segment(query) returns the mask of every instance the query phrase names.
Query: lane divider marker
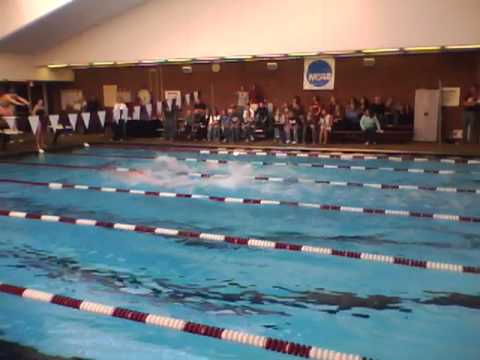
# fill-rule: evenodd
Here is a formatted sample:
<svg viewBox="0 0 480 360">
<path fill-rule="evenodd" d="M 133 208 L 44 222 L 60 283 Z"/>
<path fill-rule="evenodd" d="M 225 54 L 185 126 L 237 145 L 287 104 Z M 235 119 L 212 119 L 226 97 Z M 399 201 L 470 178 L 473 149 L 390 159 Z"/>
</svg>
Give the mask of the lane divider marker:
<svg viewBox="0 0 480 360">
<path fill-rule="evenodd" d="M 290 166 L 295 167 L 313 168 L 332 169 L 354 171 L 379 171 L 400 172 L 424 174 L 443 175 L 449 175 L 461 173 L 465 174 L 469 174 L 469 172 L 459 172 L 452 170 L 433 169 L 413 168 L 378 167 L 370 166 L 364 166 L 338 165 L 318 163 L 305 163 L 281 162 L 251 161 L 247 161 L 247 163 L 258 166 L 277 166 L 286 167 Z M 154 160 L 158 158 L 153 156 L 125 156 L 89 154 L 73 154 L 73 156 L 77 156 L 100 158 L 142 160 Z M 203 163 L 221 165 L 236 163 L 236 160 L 210 159 L 173 157 L 178 161 L 187 162 Z"/>
<path fill-rule="evenodd" d="M 284 206 L 317 209 L 321 211 L 359 213 L 369 215 L 377 215 L 407 217 L 435 220 L 459 222 L 480 223 L 480 217 L 472 216 L 466 216 L 454 214 L 436 213 L 421 212 L 406 210 L 397 210 L 378 208 L 367 208 L 333 204 L 308 203 L 304 202 L 269 199 L 247 198 L 228 197 L 202 194 L 151 191 L 136 189 L 117 188 L 64 183 L 44 182 L 27 181 L 14 179 L 0 179 L 0 183 L 9 183 L 21 185 L 49 187 L 49 189 L 56 190 L 68 189 L 75 190 L 86 190 L 102 192 L 114 192 L 157 197 L 205 200 L 219 203 L 234 203 L 250 205 Z"/>
<path fill-rule="evenodd" d="M 480 189 L 430 186 L 399 184 L 375 183 L 368 183 L 354 182 L 340 181 L 324 180 L 308 178 L 290 178 L 262 176 L 242 176 L 244 178 L 257 181 L 259 181 L 293 183 L 298 183 L 315 184 L 348 187 L 359 187 L 370 188 L 380 190 L 410 190 L 421 191 L 440 192 L 459 193 L 480 194 Z M 178 172 L 177 175 L 181 175 L 202 178 L 229 178 L 229 175 L 194 172 Z"/>
<path fill-rule="evenodd" d="M 475 158 L 473 159 L 458 157 L 424 156 L 419 157 L 411 155 L 394 155 L 378 153 L 370 153 L 372 154 L 360 153 L 326 152 L 319 152 L 314 150 L 294 151 L 290 151 L 259 149 L 246 149 L 242 148 L 230 150 L 225 148 L 209 149 L 205 149 L 192 147 L 174 148 L 163 147 L 152 147 L 159 151 L 172 151 L 195 152 L 203 154 L 229 155 L 240 156 L 250 156 L 248 155 L 263 156 L 290 157 L 305 158 L 315 158 L 345 160 L 385 160 L 399 162 L 438 162 L 452 164 L 480 165 L 480 159 Z M 118 148 L 123 146 L 111 144 L 97 144 L 96 147 L 111 148 Z M 127 146 L 135 146 L 135 144 L 130 144 Z"/>
<path fill-rule="evenodd" d="M 457 188 L 451 187 L 433 187 L 417 185 L 383 184 L 369 183 L 347 182 L 311 179 L 309 178 L 289 178 L 260 176 L 254 176 L 249 179 L 260 181 L 283 182 L 314 183 L 319 184 L 339 186 L 364 187 L 386 190 L 420 190 L 425 191 L 450 192 L 480 194 L 480 189 Z M 95 170 L 99 171 L 122 172 L 146 174 L 143 170 L 131 168 L 119 167 L 92 166 L 84 165 L 57 164 L 22 162 L 1 160 L 0 164 L 26 166 L 48 167 L 55 168 L 76 169 Z M 221 178 L 225 176 L 219 174 L 214 174 L 191 172 L 193 173 L 184 172 L 180 172 L 176 175 L 190 175 L 203 178 Z"/>
<path fill-rule="evenodd" d="M 165 316 L 142 312 L 121 307 L 114 307 L 98 303 L 50 293 L 0 282 L 0 292 L 39 302 L 42 302 L 65 307 L 93 314 L 97 316 L 104 316 L 113 317 L 177 331 L 188 333 L 195 335 L 214 338 L 218 340 L 227 341 L 293 356 L 321 360 L 373 360 L 363 356 L 339 352 L 322 348 L 269 337 L 261 336 L 243 332 Z"/>
<path fill-rule="evenodd" d="M 239 237 L 221 234 L 204 233 L 192 230 L 186 230 L 156 227 L 145 225 L 118 223 L 92 219 L 82 219 L 64 216 L 60 216 L 49 214 L 29 213 L 20 211 L 0 209 L 0 216 L 23 219 L 83 226 L 89 226 L 148 234 L 154 234 L 169 237 L 186 238 L 202 240 L 214 242 L 224 242 L 235 245 L 256 248 L 295 252 L 302 252 L 316 255 L 331 256 L 373 262 L 410 267 L 420 269 L 426 269 L 440 271 L 446 271 L 460 273 L 480 274 L 480 267 L 462 265 L 423 260 L 410 259 L 396 256 L 385 255 L 313 246 L 291 243 L 278 242 L 260 239 Z"/>
</svg>

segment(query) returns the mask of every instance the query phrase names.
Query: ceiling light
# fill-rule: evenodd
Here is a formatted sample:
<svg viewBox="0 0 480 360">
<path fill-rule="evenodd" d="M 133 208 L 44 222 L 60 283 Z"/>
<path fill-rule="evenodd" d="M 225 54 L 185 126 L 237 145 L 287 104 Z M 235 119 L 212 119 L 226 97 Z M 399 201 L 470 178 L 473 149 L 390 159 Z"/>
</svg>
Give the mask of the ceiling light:
<svg viewBox="0 0 480 360">
<path fill-rule="evenodd" d="M 398 48 L 385 48 L 383 49 L 368 49 L 362 50 L 362 52 L 367 54 L 380 53 L 386 53 L 397 52 L 401 50 Z"/>
<path fill-rule="evenodd" d="M 470 45 L 456 45 L 446 46 L 445 48 L 450 50 L 459 49 L 480 49 L 480 44 L 474 44 Z"/>
<path fill-rule="evenodd" d="M 107 66 L 116 64 L 112 61 L 102 61 L 98 62 L 93 62 L 92 65 L 95 66 Z"/>
<path fill-rule="evenodd" d="M 193 60 L 190 58 L 170 58 L 166 60 L 169 62 L 189 62 Z"/>
<path fill-rule="evenodd" d="M 225 59 L 233 60 L 250 59 L 254 57 L 251 55 L 238 55 L 234 56 L 226 56 Z"/>
<path fill-rule="evenodd" d="M 194 59 L 197 61 L 216 61 L 222 59 L 219 57 L 198 57 Z"/>
<path fill-rule="evenodd" d="M 407 47 L 403 49 L 406 51 L 412 52 L 429 51 L 437 51 L 441 49 L 441 47 L 439 46 L 431 46 L 427 47 Z"/>
<path fill-rule="evenodd" d="M 51 69 L 65 68 L 69 65 L 67 64 L 51 64 L 47 66 L 47 67 Z"/>
<path fill-rule="evenodd" d="M 301 56 L 299 57 L 309 56 L 313 56 L 318 55 L 318 52 L 293 52 L 295 53 L 290 53 L 287 55 L 294 57 Z"/>
</svg>

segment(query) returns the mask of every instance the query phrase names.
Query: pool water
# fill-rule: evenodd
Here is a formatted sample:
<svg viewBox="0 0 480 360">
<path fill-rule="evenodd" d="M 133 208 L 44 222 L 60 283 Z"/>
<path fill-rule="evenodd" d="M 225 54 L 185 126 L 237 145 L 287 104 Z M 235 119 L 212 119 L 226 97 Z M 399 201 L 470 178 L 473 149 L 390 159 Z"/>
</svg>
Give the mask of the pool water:
<svg viewBox="0 0 480 360">
<path fill-rule="evenodd" d="M 480 283 L 478 275 L 420 269 L 344 258 L 250 248 L 221 243 L 11 218 L 0 216 L 0 282 L 12 284 L 76 298 L 199 322 L 380 359 L 479 359 L 478 328 L 480 321 Z M 471 216 L 480 216 L 480 194 L 379 189 L 290 182 L 252 181 L 251 176 L 262 176 L 373 183 L 480 188 L 480 166 L 431 162 L 396 162 L 384 160 L 283 159 L 267 156 L 204 155 L 194 152 L 94 147 L 71 152 L 21 158 L 18 162 L 100 167 L 96 169 L 26 166 L 13 163 L 0 163 L 1 179 L 63 183 L 217 196 L 305 202 Z M 323 211 L 313 208 L 214 202 L 200 199 L 164 198 L 127 194 L 68 189 L 59 190 L 5 182 L 0 184 L 0 209 L 14 210 L 231 235 L 473 266 L 480 265 L 480 224 L 417 218 Z M 89 314 L 0 294 L 0 339 L 30 346 L 50 355 L 96 359 L 281 359 L 289 356 L 235 344 Z M 358 171 L 291 166 L 259 166 L 255 161 L 329 164 L 453 170 L 453 174 L 423 174 L 376 170 Z M 140 169 L 143 173 L 100 171 L 107 166 Z M 183 161 L 185 157 L 201 159 L 227 159 L 227 164 Z M 221 178 L 198 178 L 194 173 L 224 174 Z"/>
</svg>

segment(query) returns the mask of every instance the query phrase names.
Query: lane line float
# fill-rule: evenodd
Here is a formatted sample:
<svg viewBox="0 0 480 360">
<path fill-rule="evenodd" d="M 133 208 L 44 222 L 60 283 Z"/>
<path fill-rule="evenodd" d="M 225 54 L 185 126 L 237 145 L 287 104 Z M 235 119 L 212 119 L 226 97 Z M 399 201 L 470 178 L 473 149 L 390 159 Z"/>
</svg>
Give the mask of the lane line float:
<svg viewBox="0 0 480 360">
<path fill-rule="evenodd" d="M 247 161 L 247 163 L 258 166 L 271 166 L 286 167 L 290 166 L 294 167 L 313 168 L 332 169 L 354 171 L 377 171 L 400 172 L 423 174 L 443 175 L 462 174 L 468 174 L 468 172 L 459 172 L 452 170 L 433 169 L 413 168 L 380 167 L 370 166 L 342 165 L 338 165 L 318 163 L 308 163 L 280 162 L 274 161 L 270 162 L 266 161 Z M 73 156 L 77 156 L 99 158 L 122 159 L 139 160 L 154 160 L 158 158 L 153 156 L 137 156 L 115 155 L 82 154 L 72 154 Z M 185 157 L 174 157 L 177 161 L 202 163 L 221 165 L 236 163 L 238 161 L 219 159 L 205 159 Z"/>
<path fill-rule="evenodd" d="M 467 216 L 455 214 L 433 213 L 404 210 L 398 210 L 378 208 L 369 208 L 332 204 L 308 203 L 304 202 L 266 199 L 228 197 L 211 195 L 187 193 L 180 193 L 160 191 L 149 191 L 145 190 L 83 185 L 78 184 L 26 181 L 14 179 L 0 179 L 0 183 L 8 183 L 22 185 L 47 187 L 53 190 L 62 190 L 66 189 L 75 190 L 86 190 L 102 192 L 113 192 L 164 198 L 174 198 L 185 199 L 204 200 L 229 204 L 240 204 L 264 206 L 284 206 L 315 209 L 322 211 L 339 212 L 372 215 L 376 215 L 406 217 L 425 219 L 466 223 L 480 223 L 480 217 L 472 216 Z M 126 169 L 130 172 L 135 170 Z M 121 172 L 125 170 L 116 170 Z"/>
<path fill-rule="evenodd" d="M 34 220 L 55 223 L 61 223 L 82 226 L 89 226 L 110 229 L 180 238 L 187 238 L 213 242 L 225 242 L 231 244 L 249 247 L 294 252 L 302 252 L 317 255 L 330 256 L 395 265 L 424 269 L 462 273 L 476 274 L 480 274 L 480 267 L 462 265 L 423 260 L 411 259 L 395 256 L 369 253 L 298 244 L 279 242 L 261 239 L 239 237 L 221 234 L 204 233 L 192 230 L 186 230 L 156 227 L 145 225 L 120 223 L 91 219 L 76 218 L 49 214 L 30 213 L 13 210 L 0 209 L 0 216 L 19 219 Z"/>
<path fill-rule="evenodd" d="M 100 316 L 116 317 L 121 319 L 188 333 L 195 335 L 214 338 L 218 340 L 234 342 L 247 346 L 260 348 L 266 350 L 293 356 L 321 360 L 373 360 L 364 356 L 339 352 L 322 348 L 269 337 L 261 336 L 243 332 L 165 316 L 142 312 L 121 307 L 114 307 L 98 303 L 50 293 L 0 282 L 0 292 L 35 301 L 66 307 Z"/>
<path fill-rule="evenodd" d="M 158 151 L 170 151 L 193 152 L 205 154 L 244 156 L 254 155 L 257 156 L 295 157 L 300 158 L 316 158 L 346 160 L 385 160 L 399 162 L 426 162 L 431 161 L 452 164 L 480 165 L 480 159 L 475 158 L 471 159 L 462 157 L 420 156 L 408 155 L 395 155 L 379 153 L 352 153 L 319 151 L 311 150 L 292 151 L 260 149 L 251 149 L 239 148 L 230 150 L 225 148 L 208 149 L 195 147 L 178 147 L 152 146 L 149 143 L 147 146 Z M 97 144 L 94 146 L 105 148 L 140 147 L 144 149 L 144 145 L 130 144 L 125 144 L 122 146 L 111 144 Z"/>
<path fill-rule="evenodd" d="M 308 178 L 302 178 L 290 177 L 286 178 L 282 177 L 256 176 L 242 176 L 243 178 L 258 181 L 262 181 L 282 183 L 298 183 L 313 184 L 337 186 L 348 187 L 359 187 L 370 188 L 380 190 L 410 190 L 421 191 L 440 192 L 459 193 L 480 194 L 480 189 L 431 186 L 404 184 L 371 183 L 366 183 L 346 181 L 340 181 L 324 180 Z M 216 179 L 229 178 L 229 175 L 194 172 L 178 172 L 177 175 L 182 175 L 203 178 L 211 178 Z"/>
</svg>

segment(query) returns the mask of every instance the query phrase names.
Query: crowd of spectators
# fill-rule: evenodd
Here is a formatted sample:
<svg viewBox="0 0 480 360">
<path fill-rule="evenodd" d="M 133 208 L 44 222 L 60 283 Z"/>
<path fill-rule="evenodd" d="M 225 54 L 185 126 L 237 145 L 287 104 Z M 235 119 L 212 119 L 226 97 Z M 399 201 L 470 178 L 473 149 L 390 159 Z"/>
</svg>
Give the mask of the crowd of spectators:
<svg viewBox="0 0 480 360">
<path fill-rule="evenodd" d="M 351 98 L 346 105 L 341 104 L 333 95 L 326 104 L 322 104 L 318 96 L 313 96 L 310 104 L 304 105 L 299 96 L 294 96 L 291 101 L 280 104 L 275 104 L 265 99 L 254 85 L 248 93 L 243 87 L 236 93 L 236 102 L 224 108 L 209 107 L 200 97 L 193 104 L 183 109 L 184 127 L 179 129 L 188 140 L 233 143 L 242 141 L 247 142 L 252 142 L 260 138 L 273 139 L 276 143 L 293 144 L 301 143 L 326 144 L 330 141 L 330 134 L 335 131 L 362 131 L 367 143 L 374 143 L 376 139 L 376 133 L 381 133 L 383 128 L 401 125 L 411 125 L 413 121 L 413 115 L 410 106 L 396 105 L 391 97 L 385 101 L 379 96 L 375 96 L 371 101 L 365 97 L 358 98 Z M 177 130 L 174 124 L 180 115 L 180 111 L 175 104 L 164 104 L 161 117 L 164 124 L 166 138 L 170 140 L 175 139 Z"/>
</svg>

